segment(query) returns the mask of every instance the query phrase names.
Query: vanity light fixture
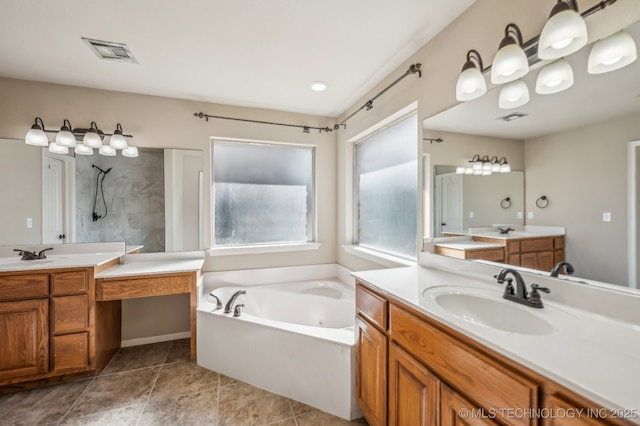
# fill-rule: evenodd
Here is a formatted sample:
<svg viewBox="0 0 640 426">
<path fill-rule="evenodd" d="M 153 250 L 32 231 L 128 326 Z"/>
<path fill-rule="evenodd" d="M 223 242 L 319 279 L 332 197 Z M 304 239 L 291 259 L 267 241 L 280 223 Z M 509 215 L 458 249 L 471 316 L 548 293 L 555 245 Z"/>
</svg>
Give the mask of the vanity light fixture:
<svg viewBox="0 0 640 426">
<path fill-rule="evenodd" d="M 500 43 L 498 52 L 496 54 L 491 67 L 491 81 L 495 84 L 502 84 L 511 82 L 520 78 L 527 74 L 529 70 L 529 65 L 527 56 L 522 47 L 523 42 L 521 32 L 519 28 L 516 24 L 510 23 L 505 27 L 505 36 Z"/>
<path fill-rule="evenodd" d="M 138 151 L 137 147 L 132 146 L 128 146 L 128 147 L 122 150 L 122 155 L 126 157 L 133 158 L 138 157 Z"/>
<path fill-rule="evenodd" d="M 565 59 L 559 59 L 543 67 L 538 74 L 536 82 L 536 93 L 541 94 L 552 94 L 561 92 L 571 87 L 574 82 L 573 73 L 570 63 Z"/>
<path fill-rule="evenodd" d="M 624 67 L 634 62 L 637 58 L 637 52 L 635 43 L 630 34 L 622 30 L 601 39 L 594 43 L 588 58 L 588 72 L 591 74 L 600 74 L 616 70 Z"/>
<path fill-rule="evenodd" d="M 479 154 L 475 154 L 469 162 L 472 166 L 461 166 L 456 168 L 456 174 L 475 175 L 490 175 L 495 172 L 498 173 L 507 173 L 511 171 L 510 167 L 505 156 L 498 159 L 497 155 L 490 158 L 488 155 L 480 156 Z"/>
<path fill-rule="evenodd" d="M 43 146 L 45 147 L 49 145 L 48 139 L 43 129 L 45 127 L 40 117 L 36 117 L 35 122 L 27 133 L 25 139 L 25 143 L 30 145 L 39 146 Z"/>
<path fill-rule="evenodd" d="M 499 98 L 499 103 L 498 105 L 500 109 L 508 109 L 517 108 L 528 103 L 530 98 L 528 87 L 522 80 L 517 80 L 506 85 L 500 89 Z"/>
<path fill-rule="evenodd" d="M 55 153 L 64 155 L 69 154 L 69 148 L 74 148 L 74 153 L 78 155 L 93 155 L 93 148 L 98 148 L 101 155 L 113 156 L 116 155 L 116 149 L 124 150 L 129 146 L 125 138 L 130 138 L 133 136 L 124 134 L 121 126 L 119 122 L 113 134 L 107 134 L 98 129 L 96 122 L 92 121 L 89 128 L 73 128 L 69 120 L 65 119 L 62 126 L 59 131 L 46 129 L 43 121 L 40 117 L 36 117 L 35 122 L 25 136 L 25 143 L 29 145 L 48 147 L 49 151 Z M 126 157 L 137 157 L 137 148 L 131 146 L 127 153 Z M 49 143 L 46 133 L 56 133 L 55 142 Z M 103 145 L 102 141 L 107 136 L 111 137 L 110 144 Z"/>
<path fill-rule="evenodd" d="M 477 51 L 472 49 L 467 52 L 467 58 L 457 82 L 456 89 L 456 99 L 459 101 L 469 101 L 478 98 L 486 93 L 486 83 L 482 73 L 483 69 L 483 65 L 481 57 Z"/>
<path fill-rule="evenodd" d="M 74 135 L 71 131 L 72 127 L 69 120 L 65 119 L 62 126 L 56 136 L 56 141 L 55 141 L 58 146 L 65 147 L 76 147 L 76 140 Z"/>
<path fill-rule="evenodd" d="M 556 4 L 552 9 L 549 18 L 545 24 L 540 34 L 537 53 L 539 58 L 545 60 L 557 59 L 573 53 L 585 46 L 588 40 L 587 28 L 584 19 L 578 11 L 576 0 L 558 0 Z"/>
</svg>

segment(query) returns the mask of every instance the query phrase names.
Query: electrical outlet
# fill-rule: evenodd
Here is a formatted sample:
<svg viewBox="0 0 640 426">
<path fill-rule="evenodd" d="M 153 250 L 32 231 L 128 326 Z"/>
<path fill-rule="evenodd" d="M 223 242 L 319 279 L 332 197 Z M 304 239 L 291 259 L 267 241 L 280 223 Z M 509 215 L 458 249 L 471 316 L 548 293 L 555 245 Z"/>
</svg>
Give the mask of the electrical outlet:
<svg viewBox="0 0 640 426">
<path fill-rule="evenodd" d="M 33 226 L 33 221 L 31 217 L 28 217 L 26 220 L 26 227 L 28 228 L 32 228 Z"/>
<path fill-rule="evenodd" d="M 604 212 L 602 215 L 602 221 L 605 222 L 611 222 L 612 218 L 611 213 L 609 212 Z"/>
<path fill-rule="evenodd" d="M 528 211 L 527 218 L 529 220 L 533 220 L 534 218 L 534 214 L 531 210 L 529 213 Z"/>
<path fill-rule="evenodd" d="M 469 213 L 469 218 L 473 219 L 474 217 L 474 213 L 475 212 L 471 211 Z"/>
<path fill-rule="evenodd" d="M 523 219 L 523 212 L 519 212 L 521 211 L 517 212 L 517 219 Z"/>
</svg>

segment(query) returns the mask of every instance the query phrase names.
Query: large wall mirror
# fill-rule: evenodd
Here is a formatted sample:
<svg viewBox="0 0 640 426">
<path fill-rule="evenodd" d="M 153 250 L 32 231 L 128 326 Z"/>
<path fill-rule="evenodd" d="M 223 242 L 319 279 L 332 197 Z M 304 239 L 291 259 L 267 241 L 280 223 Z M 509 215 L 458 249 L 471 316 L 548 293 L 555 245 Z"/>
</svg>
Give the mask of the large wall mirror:
<svg viewBox="0 0 640 426">
<path fill-rule="evenodd" d="M 628 167 L 632 142 L 640 140 L 640 60 L 618 70 L 604 74 L 587 74 L 587 63 L 591 45 L 587 46 L 566 58 L 573 68 L 574 84 L 567 90 L 556 94 L 540 95 L 535 92 L 536 77 L 542 64 L 538 64 L 523 78 L 530 91 L 530 103 L 515 109 L 505 110 L 498 108 L 499 87 L 494 87 L 480 98 L 463 103 L 423 121 L 424 135 L 432 139 L 445 135 L 460 135 L 511 142 L 515 151 L 521 150 L 524 185 L 524 225 L 566 227 L 565 256 L 576 268 L 575 277 L 637 288 L 638 283 L 633 271 L 638 261 L 636 236 L 628 234 L 633 228 L 629 224 L 635 221 L 628 213 L 634 210 L 628 200 L 628 192 L 640 178 L 640 173 Z M 625 28 L 640 48 L 640 21 Z M 538 208 L 535 202 L 543 194 L 550 200 L 547 208 Z M 432 164 L 443 164 L 435 148 L 430 154 Z M 513 120 L 503 118 L 517 112 L 523 117 Z M 435 201 L 432 206 L 434 216 L 440 207 Z M 433 226 L 432 236 L 437 236 L 437 227 Z M 455 146 L 449 145 L 448 150 L 456 150 Z"/>
<path fill-rule="evenodd" d="M 138 158 L 127 158 L 120 155 L 109 157 L 96 154 L 89 156 L 55 155 L 45 149 L 27 145 L 21 140 L 0 139 L 0 197 L 3 207 L 0 212 L 0 246 L 123 241 L 130 247 L 140 247 L 140 252 L 153 252 L 199 250 L 203 248 L 203 183 L 202 178 L 203 156 L 201 151 L 176 149 L 140 148 Z"/>
</svg>

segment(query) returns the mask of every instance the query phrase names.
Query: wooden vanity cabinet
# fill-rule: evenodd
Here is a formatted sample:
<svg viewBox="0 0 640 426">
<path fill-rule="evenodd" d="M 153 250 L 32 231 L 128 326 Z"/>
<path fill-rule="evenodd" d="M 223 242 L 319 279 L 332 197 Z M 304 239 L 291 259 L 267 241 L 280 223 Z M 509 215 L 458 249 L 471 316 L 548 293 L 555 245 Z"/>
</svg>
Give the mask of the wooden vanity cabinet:
<svg viewBox="0 0 640 426">
<path fill-rule="evenodd" d="M 599 419 L 585 416 L 569 418 L 556 415 L 571 409 L 595 407 L 592 403 L 546 378 L 454 331 L 398 300 L 382 295 L 362 282 L 356 282 L 356 323 L 357 329 L 356 356 L 356 376 L 357 402 L 370 425 L 422 426 L 427 425 L 528 425 L 532 426 L 581 425 L 585 426 L 631 424 L 619 419 Z M 545 408 L 557 416 L 530 415 Z M 524 413 L 514 413 L 516 409 L 528 410 Z"/>
</svg>

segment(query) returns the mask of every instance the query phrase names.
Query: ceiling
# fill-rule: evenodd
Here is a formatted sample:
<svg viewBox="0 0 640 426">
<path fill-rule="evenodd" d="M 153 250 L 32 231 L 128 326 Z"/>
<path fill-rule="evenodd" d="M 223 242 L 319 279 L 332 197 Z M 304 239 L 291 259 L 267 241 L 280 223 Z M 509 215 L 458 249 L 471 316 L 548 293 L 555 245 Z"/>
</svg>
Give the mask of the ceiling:
<svg viewBox="0 0 640 426">
<path fill-rule="evenodd" d="M 250 107 L 256 107 L 335 117 L 343 113 L 411 55 L 471 5 L 476 0 L 348 0 L 303 1 L 299 0 L 183 0 L 179 2 L 148 0 L 111 0 L 107 1 L 67 0 L 2 0 L 0 9 L 0 76 L 110 90 Z M 139 64 L 99 60 L 80 37 L 127 44 Z M 319 93 L 309 90 L 309 84 L 316 79 L 328 82 L 329 90 Z"/>
<path fill-rule="evenodd" d="M 495 87 L 479 98 L 469 102 L 464 102 L 423 121 L 424 129 L 524 140 L 551 134 L 589 124 L 640 112 L 640 59 L 625 67 L 605 74 L 589 75 L 586 70 L 590 46 L 587 46 L 566 58 L 571 64 L 574 75 L 574 85 L 563 92 L 549 95 L 539 95 L 535 93 L 535 84 L 539 69 L 532 70 L 522 79 L 527 84 L 530 94 L 530 102 L 519 108 L 504 110 L 498 108 L 498 98 L 500 87 Z M 626 28 L 635 40 L 636 47 L 640 49 L 640 21 Z M 499 118 L 516 112 L 527 114 L 526 117 L 507 122 Z M 427 130 L 424 137 L 431 137 Z"/>
</svg>

